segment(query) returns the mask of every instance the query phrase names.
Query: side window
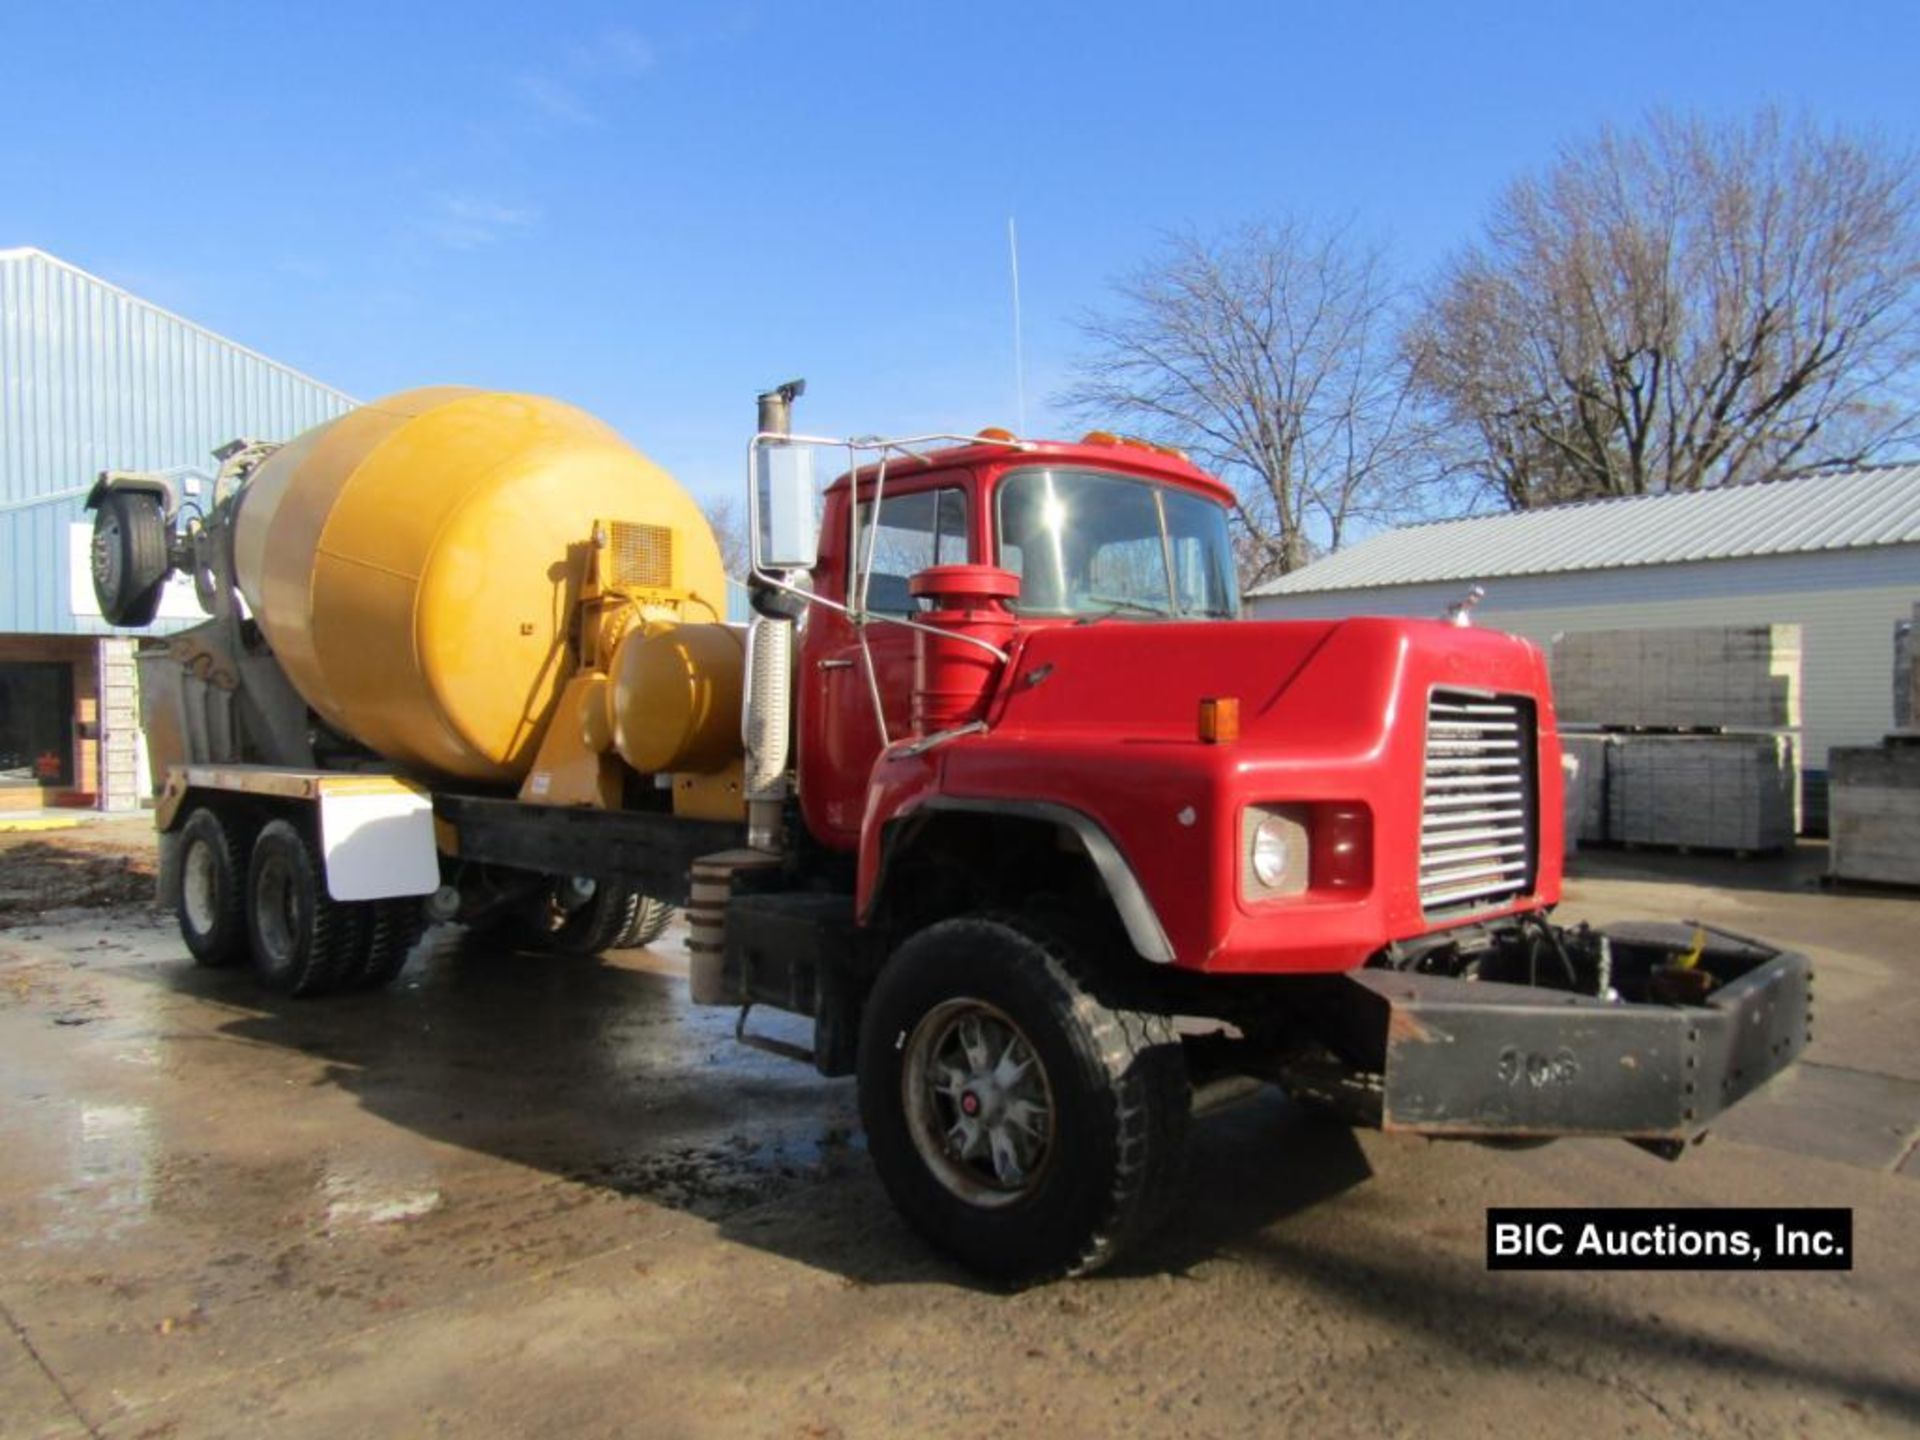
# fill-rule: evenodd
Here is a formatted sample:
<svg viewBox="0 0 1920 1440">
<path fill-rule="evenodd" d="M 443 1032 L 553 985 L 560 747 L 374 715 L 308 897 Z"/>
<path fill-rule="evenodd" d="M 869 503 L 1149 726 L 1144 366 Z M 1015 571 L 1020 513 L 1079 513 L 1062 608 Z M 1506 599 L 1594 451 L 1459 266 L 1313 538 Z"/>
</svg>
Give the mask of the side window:
<svg viewBox="0 0 1920 1440">
<path fill-rule="evenodd" d="M 872 503 L 863 503 L 859 508 L 860 564 L 871 553 L 873 565 L 868 591 L 868 608 L 876 613 L 908 616 L 921 607 L 909 594 L 908 582 L 912 575 L 931 566 L 962 563 L 969 559 L 969 529 L 966 491 L 956 486 L 899 497 L 883 497 L 877 528 L 872 526 Z"/>
</svg>

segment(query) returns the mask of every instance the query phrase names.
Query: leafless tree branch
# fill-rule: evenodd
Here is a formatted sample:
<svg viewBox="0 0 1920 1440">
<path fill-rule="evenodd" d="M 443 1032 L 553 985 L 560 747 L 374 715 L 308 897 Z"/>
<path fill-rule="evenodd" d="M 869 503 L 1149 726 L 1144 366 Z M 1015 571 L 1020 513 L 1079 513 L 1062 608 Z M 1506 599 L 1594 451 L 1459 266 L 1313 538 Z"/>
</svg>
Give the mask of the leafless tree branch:
<svg viewBox="0 0 1920 1440">
<path fill-rule="evenodd" d="M 1356 242 L 1347 228 L 1284 220 L 1209 237 L 1189 233 L 1168 236 L 1157 256 L 1113 286 L 1114 306 L 1078 322 L 1087 347 L 1062 402 L 1086 421 L 1183 447 L 1234 487 L 1242 582 L 1251 585 L 1306 564 L 1317 551 L 1338 547 L 1356 525 L 1404 517 L 1416 435 L 1408 362 L 1398 342 L 1403 298 L 1378 250 Z"/>
<path fill-rule="evenodd" d="M 1820 130 L 1767 110 L 1744 124 L 1716 124 L 1657 113 L 1635 133 L 1608 132 L 1565 150 L 1547 173 L 1514 182 L 1491 210 L 1482 239 L 1453 258 L 1403 343 L 1420 402 L 1436 416 L 1455 453 L 1470 453 L 1478 485 L 1514 509 L 1583 498 L 1699 488 L 1775 478 L 1885 454 L 1920 432 L 1920 204 L 1913 153 L 1877 140 Z"/>
</svg>

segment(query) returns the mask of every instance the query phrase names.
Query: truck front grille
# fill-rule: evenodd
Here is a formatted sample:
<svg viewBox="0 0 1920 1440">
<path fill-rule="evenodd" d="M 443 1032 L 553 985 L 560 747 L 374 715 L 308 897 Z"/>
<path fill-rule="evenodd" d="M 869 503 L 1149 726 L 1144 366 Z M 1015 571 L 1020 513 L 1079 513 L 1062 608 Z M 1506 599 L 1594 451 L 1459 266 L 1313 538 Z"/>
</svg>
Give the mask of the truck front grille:
<svg viewBox="0 0 1920 1440">
<path fill-rule="evenodd" d="M 1429 700 L 1424 768 L 1419 891 L 1425 913 L 1501 903 L 1533 888 L 1536 857 L 1535 725 L 1532 702 L 1522 698 L 1436 690 Z"/>
</svg>

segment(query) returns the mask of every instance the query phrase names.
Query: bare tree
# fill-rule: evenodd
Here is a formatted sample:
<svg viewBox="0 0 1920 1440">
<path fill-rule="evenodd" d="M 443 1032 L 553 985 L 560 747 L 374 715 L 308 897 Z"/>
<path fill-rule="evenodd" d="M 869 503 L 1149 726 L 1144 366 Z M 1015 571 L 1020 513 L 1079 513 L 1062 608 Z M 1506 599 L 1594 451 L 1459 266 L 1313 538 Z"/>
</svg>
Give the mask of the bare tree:
<svg viewBox="0 0 1920 1440">
<path fill-rule="evenodd" d="M 1145 438 L 1180 446 L 1236 489 L 1236 546 L 1243 584 L 1251 585 L 1306 564 L 1318 550 L 1337 548 L 1357 524 L 1403 516 L 1405 461 L 1413 442 L 1407 370 L 1398 347 L 1397 292 L 1380 251 L 1356 243 L 1346 229 L 1286 220 L 1248 225 L 1217 238 L 1171 235 L 1153 260 L 1112 286 L 1117 305 L 1078 321 L 1088 347 L 1061 402 L 1088 422 L 1137 430 Z"/>
<path fill-rule="evenodd" d="M 730 579 L 744 583 L 750 564 L 750 547 L 745 521 L 736 502 L 731 497 L 720 497 L 702 504 L 703 513 L 718 543 L 725 572 Z"/>
<path fill-rule="evenodd" d="M 1420 393 L 1495 498 L 1514 509 L 1592 497 L 1684 490 L 1779 477 L 1872 458 L 1916 435 L 1915 373 L 1920 361 L 1920 239 L 1911 152 L 1793 122 L 1769 110 L 1744 123 L 1716 124 L 1659 113 L 1632 135 L 1608 131 L 1565 151 L 1546 173 L 1514 182 L 1495 204 L 1481 239 L 1450 262 L 1407 342 Z"/>
</svg>

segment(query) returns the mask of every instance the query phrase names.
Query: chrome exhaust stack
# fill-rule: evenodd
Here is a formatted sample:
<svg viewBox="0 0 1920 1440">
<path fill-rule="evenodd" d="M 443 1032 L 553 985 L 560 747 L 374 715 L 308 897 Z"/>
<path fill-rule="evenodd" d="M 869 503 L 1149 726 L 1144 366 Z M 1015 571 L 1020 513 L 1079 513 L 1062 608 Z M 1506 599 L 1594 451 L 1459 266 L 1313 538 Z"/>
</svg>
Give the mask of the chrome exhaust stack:
<svg viewBox="0 0 1920 1440">
<path fill-rule="evenodd" d="M 782 848 L 783 819 L 791 758 L 793 631 L 804 601 L 783 584 L 793 578 L 791 570 L 776 574 L 783 586 L 765 583 L 757 564 L 749 580 L 749 600 L 755 612 L 748 634 L 743 735 L 749 848 L 775 854 Z M 792 435 L 792 404 L 805 391 L 805 380 L 794 380 L 758 395 L 757 439 Z M 756 541 L 759 533 L 761 476 L 756 472 L 750 475 Z"/>
</svg>

